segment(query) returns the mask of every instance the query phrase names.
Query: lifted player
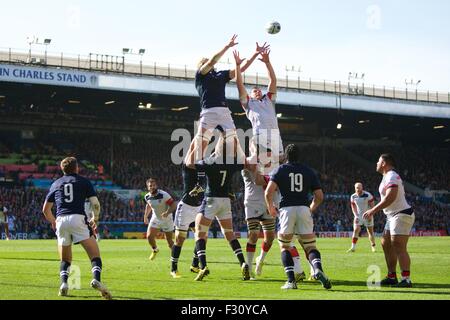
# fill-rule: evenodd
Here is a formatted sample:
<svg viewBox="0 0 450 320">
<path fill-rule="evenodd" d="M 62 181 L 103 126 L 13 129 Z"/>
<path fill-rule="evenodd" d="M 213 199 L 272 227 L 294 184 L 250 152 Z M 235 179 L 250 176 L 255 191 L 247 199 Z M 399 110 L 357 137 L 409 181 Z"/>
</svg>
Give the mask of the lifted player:
<svg viewBox="0 0 450 320">
<path fill-rule="evenodd" d="M 79 170 L 77 160 L 71 156 L 62 160 L 60 166 L 64 175 L 52 184 L 49 192 L 46 197 L 43 208 L 43 212 L 46 218 L 51 224 L 56 233 L 58 240 L 58 247 L 61 261 L 60 266 L 60 274 L 61 284 L 59 292 L 59 296 L 67 296 L 69 287 L 68 286 L 69 269 L 72 261 L 72 244 L 76 244 L 80 243 L 87 253 L 91 261 L 93 278 L 90 284 L 92 288 L 98 290 L 105 299 L 112 299 L 111 294 L 101 282 L 102 262 L 98 245 L 95 239 L 93 232 L 99 219 L 100 205 L 95 191 L 90 181 L 87 179 L 78 175 Z M 95 217 L 88 221 L 85 211 L 84 204 L 86 198 L 88 198 L 92 206 Z M 56 220 L 53 215 L 52 210 L 54 203 L 56 203 Z"/>
<path fill-rule="evenodd" d="M 363 189 L 363 184 L 359 182 L 355 184 L 355 193 L 351 195 L 350 199 L 352 211 L 354 216 L 354 229 L 352 239 L 352 245 L 348 252 L 353 252 L 356 250 L 356 246 L 361 229 L 361 225 L 366 227 L 371 245 L 372 252 L 376 251 L 375 247 L 374 226 L 374 222 L 373 218 L 368 220 L 363 218 L 363 213 L 374 206 L 374 197 L 368 192 Z"/>
<path fill-rule="evenodd" d="M 173 217 L 173 213 L 176 208 L 176 203 L 168 193 L 162 190 L 158 189 L 157 180 L 154 178 L 150 178 L 146 181 L 148 192 L 145 196 L 145 200 L 146 204 L 144 216 L 144 223 L 148 224 L 147 235 L 147 239 L 152 249 L 152 252 L 149 258 L 150 260 L 154 260 L 159 250 L 156 243 L 156 236 L 160 230 L 164 232 L 166 237 L 166 240 L 170 249 L 172 249 L 173 243 L 173 232 L 174 228 Z M 152 215 L 150 221 L 149 219 L 149 215 Z"/>
</svg>

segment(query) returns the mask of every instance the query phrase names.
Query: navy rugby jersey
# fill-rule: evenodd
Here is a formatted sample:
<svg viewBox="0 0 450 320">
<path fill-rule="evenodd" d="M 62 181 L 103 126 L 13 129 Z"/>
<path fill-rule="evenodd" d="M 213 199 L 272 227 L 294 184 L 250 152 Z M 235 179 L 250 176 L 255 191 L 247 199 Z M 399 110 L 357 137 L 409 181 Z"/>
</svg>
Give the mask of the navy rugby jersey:
<svg viewBox="0 0 450 320">
<path fill-rule="evenodd" d="M 197 169 L 205 172 L 207 180 L 206 196 L 209 197 L 228 198 L 231 191 L 231 184 L 233 175 L 237 172 L 239 172 L 244 169 L 244 164 L 236 164 L 236 159 L 228 159 L 228 162 L 225 160 L 221 162 L 215 162 L 216 158 L 210 156 L 210 158 L 200 161 L 196 166 Z"/>
<path fill-rule="evenodd" d="M 201 109 L 206 109 L 216 107 L 227 107 L 226 99 L 225 94 L 225 89 L 226 85 L 230 80 L 230 70 L 218 71 L 212 70 L 205 75 L 202 75 L 200 71 L 197 71 L 195 78 L 195 85 L 200 98 Z"/>
<path fill-rule="evenodd" d="M 195 207 L 200 206 L 202 202 L 204 193 L 199 194 L 196 196 L 190 196 L 189 193 L 196 185 L 198 180 L 197 173 L 195 169 L 188 168 L 185 164 L 182 165 L 183 187 L 184 187 L 182 199 L 183 203 Z"/>
<path fill-rule="evenodd" d="M 278 186 L 281 196 L 280 208 L 284 207 L 299 206 L 310 206 L 309 193 L 322 188 L 320 182 L 314 171 L 305 165 L 294 163 L 288 163 L 282 165 L 271 174 L 270 180 L 275 182 Z"/>
<path fill-rule="evenodd" d="M 91 182 L 87 179 L 77 174 L 72 174 L 68 175 L 65 175 L 54 182 L 51 186 L 49 192 L 46 197 L 46 201 L 49 202 L 55 203 L 56 207 L 56 216 L 77 214 L 81 215 L 85 215 L 85 200 L 97 195 L 97 194 Z"/>
</svg>

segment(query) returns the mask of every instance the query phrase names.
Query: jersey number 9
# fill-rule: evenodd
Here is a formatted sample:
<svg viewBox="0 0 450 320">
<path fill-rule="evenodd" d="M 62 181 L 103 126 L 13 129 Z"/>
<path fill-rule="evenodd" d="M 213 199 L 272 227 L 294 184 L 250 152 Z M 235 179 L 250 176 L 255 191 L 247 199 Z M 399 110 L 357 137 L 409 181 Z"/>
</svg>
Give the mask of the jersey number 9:
<svg viewBox="0 0 450 320">
<path fill-rule="evenodd" d="M 64 185 L 64 201 L 67 203 L 69 203 L 73 202 L 73 184 L 69 183 Z"/>
<path fill-rule="evenodd" d="M 291 173 L 290 172 L 289 176 L 291 180 L 291 192 L 302 192 L 303 190 L 303 178 L 302 174 L 298 173 L 297 174 Z"/>
</svg>

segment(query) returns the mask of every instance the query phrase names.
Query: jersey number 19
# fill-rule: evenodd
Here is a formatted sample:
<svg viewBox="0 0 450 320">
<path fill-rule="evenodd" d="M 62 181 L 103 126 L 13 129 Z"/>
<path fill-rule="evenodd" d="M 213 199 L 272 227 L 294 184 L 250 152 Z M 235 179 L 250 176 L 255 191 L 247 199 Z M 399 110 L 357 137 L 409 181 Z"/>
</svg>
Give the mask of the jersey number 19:
<svg viewBox="0 0 450 320">
<path fill-rule="evenodd" d="M 302 174 L 298 173 L 297 174 L 293 173 L 290 173 L 289 176 L 291 180 L 291 192 L 302 192 L 303 190 L 303 178 Z"/>
</svg>

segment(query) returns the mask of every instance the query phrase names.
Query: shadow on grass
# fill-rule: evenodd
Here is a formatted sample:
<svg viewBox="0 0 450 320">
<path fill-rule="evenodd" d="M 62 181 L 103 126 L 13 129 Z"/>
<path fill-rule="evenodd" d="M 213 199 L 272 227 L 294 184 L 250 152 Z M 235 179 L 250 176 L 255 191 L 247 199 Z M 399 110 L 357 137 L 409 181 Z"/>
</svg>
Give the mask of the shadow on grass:
<svg viewBox="0 0 450 320">
<path fill-rule="evenodd" d="M 25 258 L 7 257 L 0 257 L 0 260 L 12 260 L 29 261 L 47 261 L 58 262 L 61 260 L 59 259 L 52 259 L 34 258 Z"/>
<path fill-rule="evenodd" d="M 397 293 L 420 294 L 427 294 L 446 295 L 450 295 L 450 291 L 444 291 L 446 292 L 438 291 L 424 291 L 421 289 L 450 289 L 450 284 L 440 284 L 418 283 L 413 283 L 413 288 L 398 288 L 394 286 L 392 287 L 383 287 L 379 290 L 375 289 L 370 289 L 352 290 L 352 292 L 360 292 L 383 293 Z M 346 286 L 363 287 L 367 288 L 367 283 L 364 281 L 357 281 L 335 280 L 331 279 L 333 286 L 332 291 L 341 292 L 350 292 L 347 290 L 338 290 L 339 286 Z"/>
</svg>

